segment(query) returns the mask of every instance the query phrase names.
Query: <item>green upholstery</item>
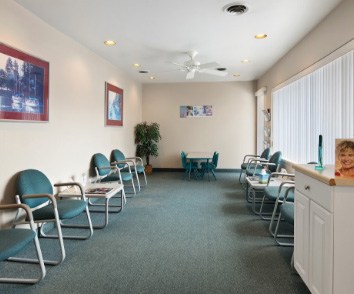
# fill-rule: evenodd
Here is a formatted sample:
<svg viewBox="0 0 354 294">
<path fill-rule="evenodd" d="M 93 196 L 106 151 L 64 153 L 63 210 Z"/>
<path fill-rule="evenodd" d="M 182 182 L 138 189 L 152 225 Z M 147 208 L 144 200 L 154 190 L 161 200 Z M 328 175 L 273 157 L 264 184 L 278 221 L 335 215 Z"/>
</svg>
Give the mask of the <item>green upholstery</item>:
<svg viewBox="0 0 354 294">
<path fill-rule="evenodd" d="M 14 261 L 22 263 L 33 263 L 41 270 L 37 278 L 33 277 L 34 268 L 28 265 L 19 267 L 19 272 L 18 276 L 7 277 L 3 277 L 3 273 L 7 274 L 11 272 L 1 271 L 3 272 L 0 277 L 0 283 L 14 283 L 35 284 L 44 278 L 46 274 L 46 270 L 37 234 L 30 207 L 24 204 L 19 203 L 17 204 L 12 204 L 0 205 L 0 211 L 7 210 L 17 211 L 17 213 L 24 211 L 31 229 L 25 228 L 17 228 L 13 227 L 0 229 L 0 261 Z M 37 257 L 33 259 L 29 258 L 15 256 L 22 251 L 26 251 L 22 254 L 28 253 L 34 249 Z M 30 272 L 31 278 L 24 278 L 25 272 Z M 28 246 L 31 242 L 34 246 Z"/>
<path fill-rule="evenodd" d="M 110 169 L 106 167 L 110 167 L 111 165 L 108 159 L 104 155 L 100 153 L 97 153 L 93 155 L 93 160 L 95 167 L 97 167 L 98 172 L 100 176 L 105 176 L 109 174 L 110 173 Z M 105 167 L 107 168 L 104 168 Z"/>
<path fill-rule="evenodd" d="M 276 201 L 274 200 L 276 200 L 278 196 L 279 186 L 266 186 L 264 190 L 264 195 L 270 200 Z M 294 192 L 295 191 L 291 190 L 288 192 L 287 201 L 293 202 L 294 200 Z M 283 201 L 286 191 L 286 189 L 282 188 L 279 196 L 279 200 Z"/>
<path fill-rule="evenodd" d="M 49 200 L 46 198 L 39 198 L 23 199 L 22 196 L 30 194 L 48 194 L 53 195 L 53 189 L 51 184 L 47 177 L 40 171 L 33 169 L 28 169 L 21 172 L 18 176 L 16 184 L 17 194 L 20 196 L 21 202 L 26 204 L 32 208 L 42 204 Z"/>
<path fill-rule="evenodd" d="M 282 204 L 280 208 L 281 216 L 283 217 L 285 221 L 291 224 L 294 224 L 294 203 L 292 202 L 286 202 Z"/>
<path fill-rule="evenodd" d="M 274 153 L 267 162 L 262 163 L 257 166 L 256 170 L 255 171 L 255 167 L 251 168 L 247 168 L 246 173 L 247 176 L 251 176 L 255 174 L 260 173 L 263 168 L 266 167 L 267 169 L 267 173 L 269 173 L 276 172 L 281 162 L 282 156 L 282 152 L 280 151 L 278 151 Z M 253 163 L 252 161 L 251 164 Z"/>
<path fill-rule="evenodd" d="M 0 261 L 6 260 L 8 258 L 17 254 L 29 244 L 36 236 L 35 232 L 29 229 L 2 229 L 0 232 Z"/>
<path fill-rule="evenodd" d="M 269 160 L 270 156 L 270 148 L 266 148 L 259 156 L 257 155 L 246 155 L 242 164 L 241 165 L 241 170 L 246 170 L 248 164 L 248 160 L 253 157 L 254 158 L 260 158 L 264 159 Z M 255 163 L 251 163 L 251 166 L 253 169 L 256 164 Z"/>
<path fill-rule="evenodd" d="M 202 162 L 201 165 L 202 171 L 202 175 L 203 177 L 205 173 L 212 173 L 213 176 L 216 181 L 216 177 L 214 171 L 216 170 L 218 163 L 219 154 L 218 152 L 214 152 L 213 157 L 211 162 Z"/>
<path fill-rule="evenodd" d="M 190 174 L 190 172 L 197 169 L 198 167 L 198 162 L 194 161 L 188 162 L 186 157 L 186 153 L 183 151 L 181 152 L 181 156 L 182 168 L 184 169 L 184 173 L 183 177 L 185 177 Z"/>
<path fill-rule="evenodd" d="M 70 219 L 75 217 L 82 213 L 85 210 L 86 206 L 86 202 L 83 200 L 74 200 L 76 201 L 68 200 L 61 200 L 57 202 L 59 217 L 61 219 Z M 41 208 L 37 209 L 32 212 L 34 219 L 38 221 L 39 220 L 55 219 L 54 211 L 50 204 Z"/>
<path fill-rule="evenodd" d="M 126 160 L 125 156 L 124 155 L 120 150 L 116 149 L 114 149 L 113 151 L 112 149 L 111 157 L 111 161 L 122 161 Z M 125 164 L 118 164 L 119 169 L 120 168 L 124 168 L 125 166 Z"/>
</svg>

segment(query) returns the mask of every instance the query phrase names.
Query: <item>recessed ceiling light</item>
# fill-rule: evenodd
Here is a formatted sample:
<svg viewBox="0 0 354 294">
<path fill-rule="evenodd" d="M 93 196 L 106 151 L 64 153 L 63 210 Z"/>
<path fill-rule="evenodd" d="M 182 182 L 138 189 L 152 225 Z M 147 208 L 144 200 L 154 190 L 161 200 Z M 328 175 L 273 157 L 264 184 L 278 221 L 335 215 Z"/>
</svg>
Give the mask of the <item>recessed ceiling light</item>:
<svg viewBox="0 0 354 294">
<path fill-rule="evenodd" d="M 150 76 L 150 79 L 153 80 L 156 78 L 154 76 Z"/>
<path fill-rule="evenodd" d="M 249 63 L 250 61 L 251 60 L 245 59 L 240 62 L 245 63 Z"/>
<path fill-rule="evenodd" d="M 242 74 L 236 73 L 232 75 L 235 77 L 240 77 L 241 75 Z"/>
<path fill-rule="evenodd" d="M 259 39 L 263 39 L 267 38 L 267 34 L 258 34 L 254 36 L 256 37 L 254 38 Z"/>
<path fill-rule="evenodd" d="M 137 68 L 141 66 L 139 63 L 135 63 L 134 62 L 133 67 Z"/>
<path fill-rule="evenodd" d="M 104 44 L 108 46 L 112 46 L 116 45 L 116 42 L 112 40 L 108 40 L 104 41 Z"/>
</svg>

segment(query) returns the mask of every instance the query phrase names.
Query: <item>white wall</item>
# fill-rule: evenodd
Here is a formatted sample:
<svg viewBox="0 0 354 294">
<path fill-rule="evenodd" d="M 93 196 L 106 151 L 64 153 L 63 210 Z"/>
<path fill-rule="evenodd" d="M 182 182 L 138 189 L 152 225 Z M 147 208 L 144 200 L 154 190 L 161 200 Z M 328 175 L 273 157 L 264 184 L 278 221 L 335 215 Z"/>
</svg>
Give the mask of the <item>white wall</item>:
<svg viewBox="0 0 354 294">
<path fill-rule="evenodd" d="M 267 107 L 270 108 L 270 94 L 272 89 L 276 86 L 280 84 L 314 64 L 335 50 L 348 42 L 354 38 L 354 0 L 345 0 L 335 9 L 305 37 L 257 81 L 258 88 L 266 86 L 268 90 L 267 93 Z"/>
<path fill-rule="evenodd" d="M 256 122 L 256 99 L 254 95 L 255 89 L 253 82 L 228 82 L 224 83 L 189 83 L 167 84 L 148 84 L 143 86 L 143 120 L 160 123 L 162 139 L 159 145 L 159 156 L 151 160 L 152 167 L 173 168 L 181 168 L 180 151 L 216 151 L 220 152 L 219 161 L 219 167 L 227 169 L 239 168 L 244 155 L 255 152 L 256 138 L 255 132 Z M 180 108 L 184 105 L 213 105 L 213 116 L 202 118 L 180 118 Z"/>
<path fill-rule="evenodd" d="M 91 156 L 98 151 L 108 156 L 113 148 L 118 148 L 130 155 L 134 154 L 135 150 L 133 129 L 136 124 L 142 120 L 142 86 L 128 77 L 117 68 L 66 36 L 52 28 L 11 0 L 0 0 L 0 41 L 15 48 L 50 62 L 49 101 L 49 123 L 8 122 L 0 121 L 0 203 L 9 203 L 14 201 L 14 180 L 16 173 L 23 169 L 34 168 L 41 170 L 54 182 L 62 181 L 74 176 L 78 177 L 88 170 Z M 105 81 L 112 83 L 124 90 L 124 127 L 105 127 L 104 120 Z"/>
</svg>

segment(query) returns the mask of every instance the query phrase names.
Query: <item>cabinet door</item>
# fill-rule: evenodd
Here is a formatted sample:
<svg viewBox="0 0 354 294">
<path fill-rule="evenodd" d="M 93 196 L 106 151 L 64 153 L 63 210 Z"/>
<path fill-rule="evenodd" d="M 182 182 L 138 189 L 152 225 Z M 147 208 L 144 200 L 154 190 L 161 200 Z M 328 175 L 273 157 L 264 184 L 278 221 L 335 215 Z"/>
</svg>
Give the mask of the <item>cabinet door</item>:
<svg viewBox="0 0 354 294">
<path fill-rule="evenodd" d="M 312 293 L 332 293 L 333 269 L 333 215 L 322 207 L 312 201 L 310 202 L 310 249 L 309 258 L 310 262 L 309 267 L 309 288 Z"/>
<path fill-rule="evenodd" d="M 309 280 L 308 276 L 309 262 L 309 247 L 310 225 L 309 215 L 310 211 L 310 200 L 305 196 L 297 190 L 295 192 L 295 204 L 294 208 L 295 212 L 294 219 L 294 264 L 295 268 L 307 286 Z"/>
</svg>

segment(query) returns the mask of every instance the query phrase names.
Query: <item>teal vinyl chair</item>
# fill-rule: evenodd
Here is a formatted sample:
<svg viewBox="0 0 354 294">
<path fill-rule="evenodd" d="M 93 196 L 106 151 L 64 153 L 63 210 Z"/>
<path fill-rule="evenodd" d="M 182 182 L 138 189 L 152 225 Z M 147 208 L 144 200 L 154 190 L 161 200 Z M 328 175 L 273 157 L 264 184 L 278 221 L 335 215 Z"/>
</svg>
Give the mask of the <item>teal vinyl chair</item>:
<svg viewBox="0 0 354 294">
<path fill-rule="evenodd" d="M 58 199 L 54 196 L 52 184 L 42 171 L 34 169 L 28 169 L 20 172 L 16 180 L 16 191 L 17 189 L 16 201 L 18 204 L 23 203 L 27 205 L 31 208 L 33 217 L 35 223 L 40 223 L 39 237 L 46 238 L 53 238 L 58 239 L 60 247 L 61 255 L 60 260 L 55 261 L 45 260 L 45 263 L 55 265 L 61 263 L 65 258 L 64 238 L 69 239 L 79 239 L 83 240 L 91 237 L 93 233 L 93 229 L 86 199 L 82 186 L 78 183 L 65 183 L 55 184 L 54 187 L 67 186 L 77 186 L 81 192 L 81 196 L 79 200 L 77 195 L 72 199 Z M 88 235 L 63 235 L 62 230 L 64 228 L 79 228 L 88 229 Z M 85 213 L 87 218 L 87 225 L 63 223 L 64 220 L 72 219 L 82 214 Z M 52 223 L 55 225 L 57 232 L 52 234 L 45 232 L 46 223 Z M 30 221 L 26 218 L 23 222 L 27 223 Z M 19 215 L 16 216 L 17 220 Z"/>
<path fill-rule="evenodd" d="M 280 165 L 282 158 L 282 153 L 281 151 L 277 151 L 268 159 L 270 160 L 262 159 L 251 159 L 248 163 L 246 170 L 246 175 L 249 176 L 254 176 L 259 173 L 261 172 L 261 170 L 265 168 L 268 174 L 270 174 L 277 171 Z"/>
<path fill-rule="evenodd" d="M 0 261 L 4 261 L 8 260 L 17 261 L 28 262 L 28 260 L 24 258 L 18 258 L 14 257 L 20 252 L 25 250 L 33 240 L 34 247 L 36 252 L 37 260 L 36 260 L 39 266 L 39 277 L 35 278 L 6 277 L 0 277 L 0 283 L 13 283 L 34 284 L 38 282 L 44 278 L 46 274 L 46 269 L 44 263 L 40 246 L 37 235 L 35 226 L 30 208 L 24 204 L 10 204 L 8 205 L 0 205 L 0 210 L 23 210 L 30 225 L 30 228 L 8 228 L 0 229 Z M 31 268 L 31 273 L 33 270 Z"/>
<path fill-rule="evenodd" d="M 190 174 L 193 170 L 197 179 L 197 175 L 198 163 L 194 161 L 187 161 L 186 154 L 183 150 L 181 153 L 181 157 L 182 167 L 184 170 L 183 179 L 186 178 L 187 175 L 190 181 Z"/>
<path fill-rule="evenodd" d="M 116 162 L 114 161 L 119 161 L 126 162 L 131 170 L 132 173 L 135 173 L 136 178 L 138 185 L 139 192 L 141 190 L 141 186 L 139 178 L 139 174 L 143 174 L 145 181 L 145 185 L 147 185 L 147 180 L 145 172 L 145 168 L 143 164 L 143 161 L 141 157 L 125 157 L 124 153 L 118 149 L 114 149 L 111 153 L 111 161 Z M 126 170 L 128 169 L 126 166 L 122 165 L 120 166 L 122 167 Z"/>
<path fill-rule="evenodd" d="M 218 164 L 219 154 L 218 152 L 214 152 L 211 162 L 203 162 L 201 163 L 202 177 L 203 178 L 205 173 L 208 173 L 208 179 L 210 182 L 210 173 L 212 174 L 215 180 L 216 180 L 215 170 L 216 170 Z"/>
<path fill-rule="evenodd" d="M 267 160 L 268 161 L 271 155 L 271 151 L 270 148 L 266 148 L 260 155 L 256 155 L 248 154 L 244 156 L 243 161 L 241 165 L 241 168 L 239 178 L 239 182 L 242 183 L 242 175 L 246 173 L 245 172 L 250 161 L 254 160 L 255 159 Z M 255 168 L 256 163 L 254 162 L 253 161 L 249 168 Z"/>
<path fill-rule="evenodd" d="M 283 220 L 294 227 L 294 192 L 295 186 L 287 187 L 284 197 L 283 201 L 280 207 L 280 210 L 277 222 L 277 225 L 274 234 L 274 238 L 277 244 L 281 246 L 292 246 L 295 244 L 292 242 L 288 242 L 280 241 L 279 238 L 293 238 L 293 234 L 291 235 L 282 235 L 278 234 L 279 228 L 282 219 Z"/>
<path fill-rule="evenodd" d="M 132 174 L 130 173 L 121 173 L 120 169 L 118 168 L 116 163 L 110 163 L 106 156 L 101 153 L 97 153 L 93 155 L 92 160 L 95 172 L 96 172 L 96 178 L 97 182 L 117 182 L 124 185 L 124 181 L 132 181 Z M 123 188 L 123 197 L 125 204 L 126 202 L 125 189 Z M 133 183 L 134 190 L 135 192 L 135 188 Z"/>
</svg>

